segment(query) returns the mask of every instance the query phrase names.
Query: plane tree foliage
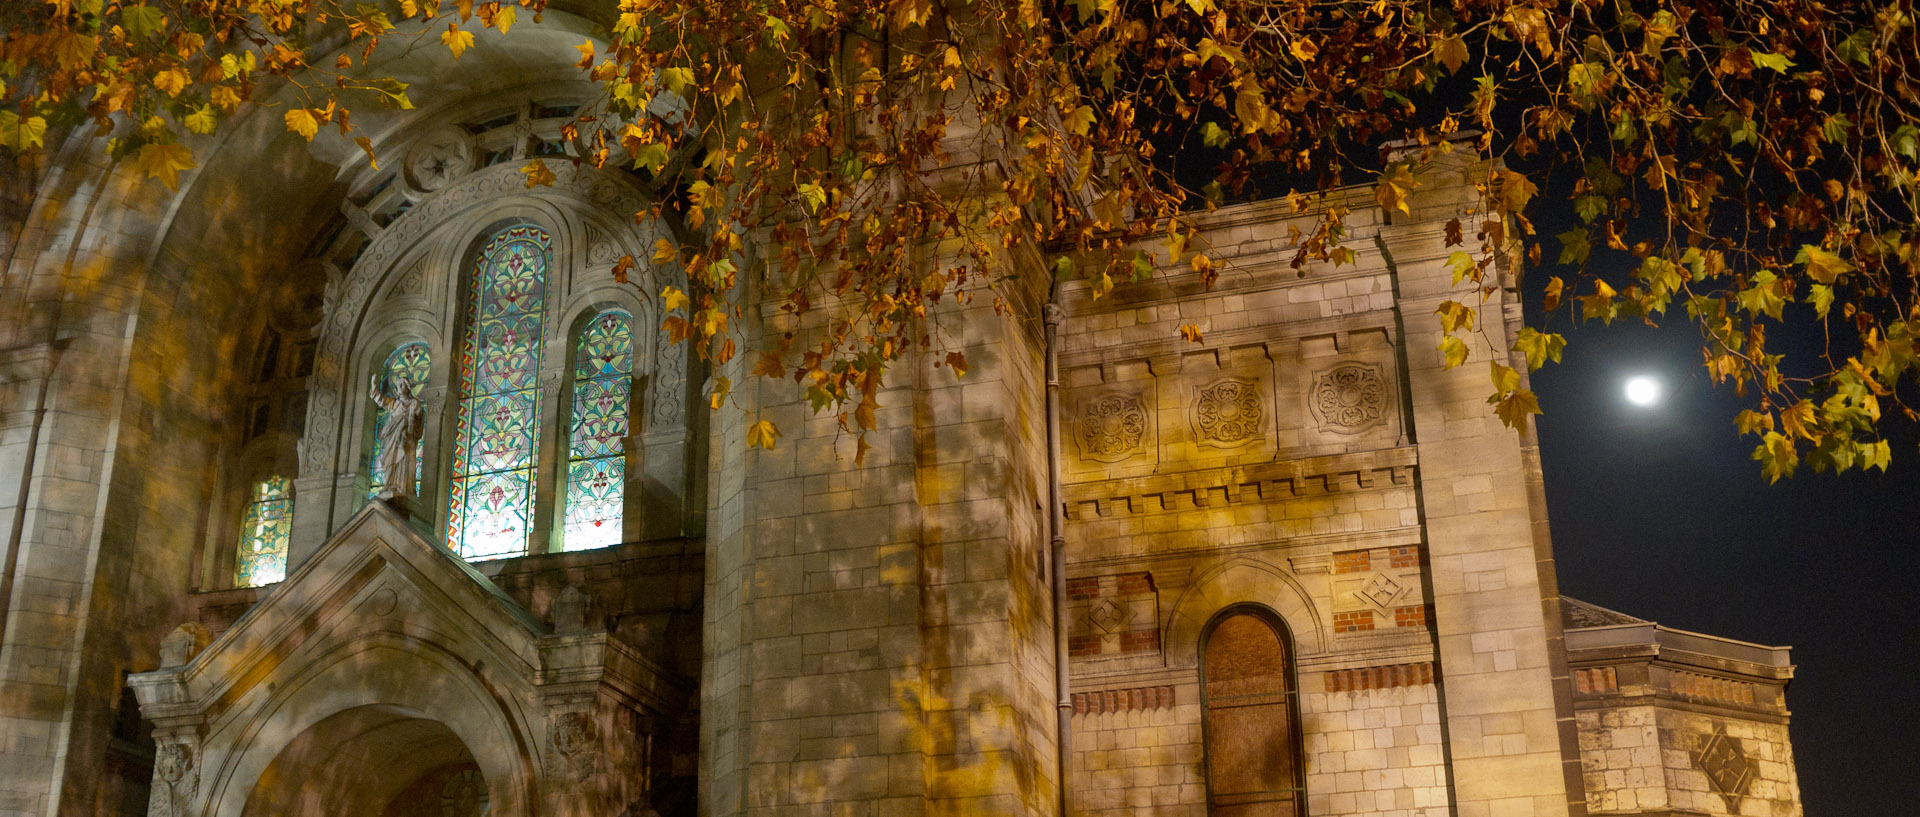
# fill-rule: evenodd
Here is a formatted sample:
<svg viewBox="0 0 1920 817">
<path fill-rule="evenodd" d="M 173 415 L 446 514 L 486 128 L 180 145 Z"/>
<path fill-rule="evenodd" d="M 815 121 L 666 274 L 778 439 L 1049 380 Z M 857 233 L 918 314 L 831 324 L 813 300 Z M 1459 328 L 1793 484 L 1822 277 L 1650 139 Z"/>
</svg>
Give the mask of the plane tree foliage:
<svg viewBox="0 0 1920 817">
<path fill-rule="evenodd" d="M 1701 366 L 1747 399 L 1734 421 L 1770 480 L 1812 469 L 1887 467 L 1883 418 L 1915 419 L 1916 264 L 1920 264 L 1920 45 L 1912 2 L 1765 0 L 620 0 L 569 59 L 604 90 L 602 102 L 565 129 L 582 162 L 628 168 L 663 191 L 653 213 L 679 228 L 650 260 L 683 266 L 690 286 L 663 292 L 668 331 L 720 364 L 749 353 L 754 376 L 791 377 L 853 431 L 870 428 L 888 364 L 941 343 L 930 310 L 944 299 L 988 298 L 1006 310 L 1012 268 L 1087 279 L 1095 296 L 1173 265 L 1209 284 L 1221 273 L 1194 215 L 1235 200 L 1284 197 L 1316 223 L 1293 235 L 1293 265 L 1353 263 L 1342 210 L 1320 195 L 1337 186 L 1370 185 L 1381 208 L 1408 214 L 1421 162 L 1461 146 L 1493 160 L 1479 211 L 1445 225 L 1457 295 L 1437 311 L 1446 365 L 1467 365 L 1484 302 L 1524 266 L 1544 276 L 1546 315 L 1489 363 L 1491 401 L 1502 419 L 1522 431 L 1539 406 L 1510 360 L 1534 369 L 1560 358 L 1566 338 L 1544 329 L 1557 314 L 1579 321 L 1683 321 L 1699 329 Z M 48 149 L 49 135 L 90 128 L 117 158 L 169 187 L 197 163 L 192 141 L 250 105 L 271 107 L 288 129 L 312 140 L 326 127 L 374 152 L 349 117 L 362 105 L 411 106 L 406 86 L 380 74 L 381 55 L 412 48 L 484 49 L 546 12 L 544 1 L 34 0 L 0 10 L 0 148 L 29 164 Z M 741 348 L 741 293 L 749 287 L 825 329 Z M 1810 350 L 1768 340 L 1784 328 L 1812 327 L 1825 342 Z M 539 160 L 523 168 L 529 187 L 552 182 L 552 169 Z M 771 448 L 779 431 L 760 422 L 749 443 Z M 711 401 L 725 403 L 730 383 L 715 377 Z M 942 362 L 964 376 L 965 355 L 950 351 Z"/>
</svg>

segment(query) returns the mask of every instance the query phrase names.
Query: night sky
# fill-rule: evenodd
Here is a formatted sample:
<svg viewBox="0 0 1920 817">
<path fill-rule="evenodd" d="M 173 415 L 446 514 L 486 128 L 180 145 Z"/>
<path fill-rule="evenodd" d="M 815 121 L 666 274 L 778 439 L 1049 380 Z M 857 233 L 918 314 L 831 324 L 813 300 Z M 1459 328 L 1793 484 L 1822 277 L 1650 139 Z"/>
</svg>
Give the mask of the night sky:
<svg viewBox="0 0 1920 817">
<path fill-rule="evenodd" d="M 1701 367 L 1698 335 L 1680 319 L 1658 330 L 1634 323 L 1569 331 L 1562 311 L 1556 328 L 1571 339 L 1564 364 L 1547 366 L 1533 376 L 1546 413 L 1539 426 L 1553 542 L 1563 594 L 1673 627 L 1770 645 L 1791 645 L 1796 671 L 1787 693 L 1792 739 L 1806 813 L 1820 817 L 1877 817 L 1916 813 L 1920 786 L 1920 615 L 1913 587 L 1920 574 L 1920 457 L 1910 425 L 1890 421 L 1895 458 L 1889 473 L 1815 474 L 1805 467 L 1794 477 L 1769 487 L 1750 455 L 1756 439 L 1738 437 L 1731 420 L 1742 404 L 1729 387 L 1713 388 Z M 1622 384 L 1631 375 L 1655 376 L 1668 387 L 1665 402 L 1645 409 L 1626 403 Z"/>
</svg>

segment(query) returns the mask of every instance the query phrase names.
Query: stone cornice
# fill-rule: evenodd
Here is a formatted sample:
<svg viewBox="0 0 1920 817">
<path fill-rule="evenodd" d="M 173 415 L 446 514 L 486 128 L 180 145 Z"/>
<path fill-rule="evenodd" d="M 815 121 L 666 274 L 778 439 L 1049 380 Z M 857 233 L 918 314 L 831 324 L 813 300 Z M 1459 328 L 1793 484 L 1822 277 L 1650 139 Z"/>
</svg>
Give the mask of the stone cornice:
<svg viewBox="0 0 1920 817">
<path fill-rule="evenodd" d="M 1418 457 L 1415 449 L 1409 446 L 1364 452 L 1249 465 L 1241 465 L 1169 474 L 1113 479 L 1065 486 L 1065 499 L 1067 518 L 1074 521 L 1224 507 L 1251 502 L 1279 502 L 1311 496 L 1412 486 Z"/>
</svg>

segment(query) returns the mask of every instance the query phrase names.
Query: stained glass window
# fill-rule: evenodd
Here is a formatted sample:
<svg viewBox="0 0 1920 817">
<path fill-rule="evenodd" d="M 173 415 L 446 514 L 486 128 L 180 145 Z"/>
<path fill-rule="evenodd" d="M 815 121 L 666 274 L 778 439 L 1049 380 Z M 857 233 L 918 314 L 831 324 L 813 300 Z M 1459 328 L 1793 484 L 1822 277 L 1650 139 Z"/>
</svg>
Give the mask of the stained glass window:
<svg viewBox="0 0 1920 817">
<path fill-rule="evenodd" d="M 538 390 L 539 355 L 553 242 L 547 233 L 529 224 L 504 229 L 489 239 L 471 272 L 467 324 L 460 353 L 462 398 L 456 418 L 448 528 L 448 546 L 461 557 L 472 559 L 518 555 L 525 551 L 532 520 L 534 484 L 535 442 L 540 425 Z"/>
<path fill-rule="evenodd" d="M 237 587 L 256 587 L 279 582 L 285 577 L 292 508 L 290 479 L 275 476 L 255 484 L 243 513 L 235 574 Z"/>
<path fill-rule="evenodd" d="M 385 395 L 398 394 L 403 384 L 412 384 L 416 395 L 426 387 L 431 363 L 429 349 L 425 343 L 414 342 L 402 345 L 389 354 L 382 367 L 380 387 Z M 387 482 L 381 465 L 382 445 L 380 435 L 376 432 L 371 450 L 369 497 L 376 497 Z M 417 446 L 414 459 L 416 465 L 415 486 L 421 485 L 424 474 L 424 440 Z M 377 431 L 386 423 L 387 411 L 376 404 L 373 428 Z"/>
<path fill-rule="evenodd" d="M 633 359 L 630 315 L 610 309 L 596 316 L 581 334 L 574 354 L 574 384 L 563 536 L 564 550 L 581 550 L 608 546 L 622 542 L 625 466 L 623 439 L 628 433 L 628 407 Z"/>
</svg>

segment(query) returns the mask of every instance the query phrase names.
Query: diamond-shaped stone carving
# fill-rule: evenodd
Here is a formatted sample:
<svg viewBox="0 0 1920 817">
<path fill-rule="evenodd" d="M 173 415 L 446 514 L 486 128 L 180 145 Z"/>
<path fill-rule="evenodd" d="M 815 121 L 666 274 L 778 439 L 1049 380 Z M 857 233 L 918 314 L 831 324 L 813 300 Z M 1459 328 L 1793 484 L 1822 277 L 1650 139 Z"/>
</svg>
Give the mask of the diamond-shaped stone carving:
<svg viewBox="0 0 1920 817">
<path fill-rule="evenodd" d="M 1097 628 L 1103 632 L 1111 633 L 1117 630 L 1132 618 L 1131 611 L 1117 604 L 1111 599 L 1102 599 L 1090 610 L 1089 619 Z"/>
<path fill-rule="evenodd" d="M 1716 726 L 1715 731 L 1704 739 L 1693 753 L 1693 761 L 1705 774 L 1711 786 L 1726 800 L 1729 812 L 1737 813 L 1739 801 L 1750 786 L 1756 770 L 1753 762 L 1746 756 L 1739 740 L 1728 736 L 1723 726 Z"/>
<path fill-rule="evenodd" d="M 1390 607 L 1392 603 L 1404 590 L 1404 586 L 1393 578 L 1382 573 L 1377 573 L 1358 591 L 1362 597 L 1376 606 L 1384 609 Z"/>
</svg>

